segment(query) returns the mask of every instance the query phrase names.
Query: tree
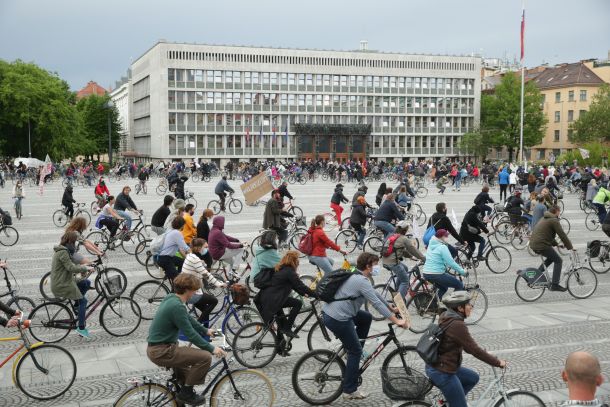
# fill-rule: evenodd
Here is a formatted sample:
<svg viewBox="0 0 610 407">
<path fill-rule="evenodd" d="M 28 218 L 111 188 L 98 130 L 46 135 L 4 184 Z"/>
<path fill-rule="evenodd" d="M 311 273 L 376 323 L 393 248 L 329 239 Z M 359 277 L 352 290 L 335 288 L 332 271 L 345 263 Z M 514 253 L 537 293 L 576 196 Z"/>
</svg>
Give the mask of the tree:
<svg viewBox="0 0 610 407">
<path fill-rule="evenodd" d="M 509 162 L 512 162 L 514 152 L 519 149 L 520 139 L 520 94 L 521 86 L 520 77 L 515 73 L 511 72 L 504 75 L 500 83 L 495 89 L 494 95 L 482 95 L 481 104 L 481 132 L 488 136 L 487 140 L 491 147 L 501 148 L 506 147 L 509 153 Z M 538 144 L 542 141 L 547 120 L 541 108 L 542 102 L 542 96 L 533 82 L 527 82 L 524 88 L 524 110 L 523 147 L 530 147 Z"/>
<path fill-rule="evenodd" d="M 75 106 L 75 95 L 70 90 L 68 84 L 57 76 L 31 63 L 25 63 L 19 60 L 11 63 L 0 60 L 0 147 L 3 155 L 14 156 L 28 154 L 28 126 L 31 137 L 32 155 L 43 159 L 47 153 L 56 160 L 68 157 L 73 157 L 81 153 L 82 146 L 87 143 L 81 132 L 82 123 Z"/>
<path fill-rule="evenodd" d="M 610 85 L 604 84 L 599 89 L 594 97 L 587 113 L 580 116 L 570 127 L 573 131 L 570 137 L 570 141 L 579 144 L 585 143 L 591 141 L 610 141 Z"/>
<path fill-rule="evenodd" d="M 109 114 L 111 119 L 111 135 L 113 151 L 119 150 L 121 140 L 121 126 L 119 120 L 119 114 L 117 109 L 114 105 L 109 109 L 106 105 L 110 99 L 109 96 L 92 95 L 80 100 L 76 106 L 82 120 L 83 126 L 83 132 L 87 140 L 83 153 L 85 155 L 90 156 L 94 154 L 98 155 L 108 153 L 108 120 Z"/>
<path fill-rule="evenodd" d="M 460 151 L 468 155 L 473 155 L 477 158 L 480 158 L 482 162 L 486 157 L 488 153 L 489 148 L 489 144 L 481 130 L 477 129 L 472 132 L 467 133 L 462 136 L 460 140 L 459 147 Z"/>
</svg>

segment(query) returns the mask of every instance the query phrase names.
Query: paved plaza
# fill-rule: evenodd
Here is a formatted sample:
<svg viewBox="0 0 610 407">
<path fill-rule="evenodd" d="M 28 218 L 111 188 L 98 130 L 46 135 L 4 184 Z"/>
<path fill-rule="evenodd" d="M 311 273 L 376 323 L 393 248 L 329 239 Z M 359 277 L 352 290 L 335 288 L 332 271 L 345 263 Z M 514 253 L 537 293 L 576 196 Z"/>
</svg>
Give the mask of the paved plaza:
<svg viewBox="0 0 610 407">
<path fill-rule="evenodd" d="M 575 300 L 567 293 L 547 293 L 536 303 L 523 303 L 514 292 L 515 269 L 538 265 L 539 260 L 508 246 L 512 254 L 512 267 L 503 275 L 492 274 L 484 266 L 479 269 L 479 284 L 489 297 L 489 310 L 484 320 L 469 329 L 480 345 L 510 363 L 506 377 L 507 388 L 518 387 L 536 392 L 549 406 L 556 405 L 566 398 L 566 388 L 559 375 L 566 356 L 571 351 L 588 350 L 600 358 L 606 377 L 610 369 L 610 274 L 598 275 L 599 285 L 596 293 L 587 300 Z M 60 344 L 71 351 L 77 362 L 78 376 L 72 388 L 63 397 L 47 403 L 33 402 L 12 385 L 10 364 L 0 370 L 0 406 L 109 406 L 128 385 L 126 380 L 131 377 L 160 372 L 147 358 L 145 352 L 149 322 L 144 321 L 134 334 L 123 338 L 112 337 L 98 325 L 95 314 L 90 321 L 91 338 L 87 340 L 72 333 Z M 50 270 L 52 247 L 58 242 L 62 231 L 53 225 L 51 214 L 60 207 L 62 189 L 58 182 L 46 188 L 42 197 L 37 194 L 38 188 L 29 188 L 23 204 L 24 218 L 13 223 L 20 233 L 19 243 L 11 248 L 0 247 L 0 258 L 7 259 L 20 284 L 19 293 L 40 302 L 41 298 L 38 288 L 40 277 Z M 305 335 L 301 334 L 289 358 L 277 357 L 264 371 L 272 380 L 277 395 L 276 406 L 306 406 L 294 393 L 291 383 L 292 366 L 306 350 Z M 329 182 L 318 181 L 302 186 L 293 184 L 289 189 L 309 221 L 313 215 L 327 211 L 334 185 Z M 242 240 L 251 240 L 261 227 L 264 207 L 245 207 L 240 215 L 227 214 L 225 232 Z M 480 188 L 472 185 L 457 192 L 449 191 L 442 197 L 433 187 L 426 198 L 418 200 L 429 216 L 437 202 L 444 201 L 455 211 L 460 221 Z M 591 232 L 585 229 L 583 213 L 579 210 L 576 195 L 567 195 L 565 216 L 571 221 L 570 237 L 584 259 L 586 241 L 604 236 L 601 231 Z M 382 394 L 379 369 L 387 349 L 364 375 L 362 389 L 372 394 L 368 400 L 345 403 L 338 401 L 332 405 L 392 406 L 392 402 Z M 120 249 L 109 253 L 109 266 L 121 268 L 128 277 L 128 291 L 138 283 L 149 278 L 144 268 Z M 153 213 L 161 204 L 163 198 L 153 192 L 158 180 L 150 180 L 148 196 L 131 194 L 138 207 L 143 208 L 149 220 Z M 213 191 L 216 180 L 209 183 L 187 183 L 186 188 L 194 193 L 198 202 L 197 219 L 208 201 L 214 198 Z M 491 368 L 465 354 L 464 364 L 477 370 L 481 375 L 481 381 L 474 393 L 485 388 L 492 374 Z M 88 204 L 93 200 L 93 188 L 75 187 L 74 199 Z M 5 210 L 11 207 L 11 186 L 9 182 L 0 192 L 0 205 Z M 135 185 L 135 180 L 109 184 L 111 193 L 116 195 L 124 184 Z M 404 343 L 414 345 L 418 337 L 406 331 L 399 336 Z M 4 357 L 12 352 L 16 344 L 1 342 L 0 355 Z M 369 184 L 368 200 L 373 202 L 378 183 Z M 609 400 L 610 384 L 604 384 L 600 391 L 604 399 Z M 350 199 L 355 191 L 354 184 L 347 184 L 344 192 Z M 313 268 L 305 261 L 299 271 L 303 273 L 313 273 Z M 378 322 L 372 330 L 382 330 L 386 324 Z M 240 196 L 239 181 L 230 181 Z M 498 189 L 492 191 L 492 198 L 498 199 Z M 1 336 L 7 336 L 7 329 L 1 329 Z M 386 275 L 377 278 L 385 282 Z"/>
</svg>

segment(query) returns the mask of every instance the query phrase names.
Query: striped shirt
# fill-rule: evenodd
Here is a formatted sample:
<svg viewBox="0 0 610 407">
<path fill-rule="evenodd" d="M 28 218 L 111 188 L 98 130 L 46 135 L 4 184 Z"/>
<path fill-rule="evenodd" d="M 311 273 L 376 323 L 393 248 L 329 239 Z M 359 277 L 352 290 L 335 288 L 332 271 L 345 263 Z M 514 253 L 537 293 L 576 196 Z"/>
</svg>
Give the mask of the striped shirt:
<svg viewBox="0 0 610 407">
<path fill-rule="evenodd" d="M 212 274 L 208 272 L 202 260 L 193 253 L 189 253 L 186 257 L 183 264 L 182 269 L 183 273 L 191 274 L 205 280 L 210 284 L 219 287 L 224 283 L 215 278 Z"/>
</svg>

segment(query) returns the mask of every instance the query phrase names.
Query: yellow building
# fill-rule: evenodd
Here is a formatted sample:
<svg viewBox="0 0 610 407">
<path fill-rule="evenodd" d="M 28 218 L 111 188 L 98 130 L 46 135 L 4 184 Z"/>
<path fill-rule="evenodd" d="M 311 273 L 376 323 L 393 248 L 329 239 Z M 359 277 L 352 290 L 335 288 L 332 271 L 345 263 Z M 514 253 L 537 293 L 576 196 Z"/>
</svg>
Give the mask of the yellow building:
<svg viewBox="0 0 610 407">
<path fill-rule="evenodd" d="M 575 149 L 577 147 L 568 140 L 571 134 L 570 125 L 588 110 L 594 96 L 599 88 L 605 81 L 610 83 L 610 65 L 608 61 L 602 62 L 592 60 L 568 64 L 564 64 L 551 68 L 547 68 L 533 79 L 543 96 L 543 110 L 548 120 L 545 136 L 540 144 L 531 148 L 527 155 L 530 160 L 548 160 L 552 154 L 556 157 L 567 150 Z"/>
</svg>

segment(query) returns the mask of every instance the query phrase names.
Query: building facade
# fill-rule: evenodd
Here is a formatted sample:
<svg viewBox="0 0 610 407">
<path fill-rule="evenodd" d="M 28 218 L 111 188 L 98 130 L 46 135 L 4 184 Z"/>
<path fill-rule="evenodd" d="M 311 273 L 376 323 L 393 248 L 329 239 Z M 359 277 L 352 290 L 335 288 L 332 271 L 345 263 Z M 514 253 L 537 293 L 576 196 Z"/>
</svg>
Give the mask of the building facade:
<svg viewBox="0 0 610 407">
<path fill-rule="evenodd" d="M 79 100 L 88 96 L 93 95 L 103 96 L 107 94 L 107 90 L 95 82 L 90 80 L 84 87 L 77 92 L 76 96 L 77 100 Z"/>
<path fill-rule="evenodd" d="M 479 57 L 394 54 L 368 51 L 329 51 L 179 44 L 159 42 L 131 64 L 131 81 L 129 87 L 131 114 L 130 138 L 135 154 L 156 159 L 182 159 L 201 158 L 210 160 L 237 159 L 242 160 L 289 159 L 313 153 L 316 157 L 335 159 L 351 158 L 353 144 L 343 148 L 340 137 L 332 134 L 335 130 L 351 140 L 352 130 L 361 135 L 368 130 L 362 149 L 368 157 L 390 160 L 396 159 L 458 156 L 460 135 L 477 127 L 480 114 L 480 81 L 481 61 Z M 316 132 L 314 148 L 300 132 Z M 347 155 L 340 157 L 333 151 L 347 150 Z"/>
<path fill-rule="evenodd" d="M 129 81 L 126 77 L 123 81 L 117 82 L 115 89 L 109 92 L 110 98 L 117 109 L 119 116 L 119 121 L 122 129 L 121 133 L 123 137 L 121 141 L 120 152 L 121 155 L 128 155 L 133 152 L 133 147 L 131 143 L 132 139 L 130 136 L 130 126 L 131 122 L 130 111 L 129 88 Z"/>
</svg>

